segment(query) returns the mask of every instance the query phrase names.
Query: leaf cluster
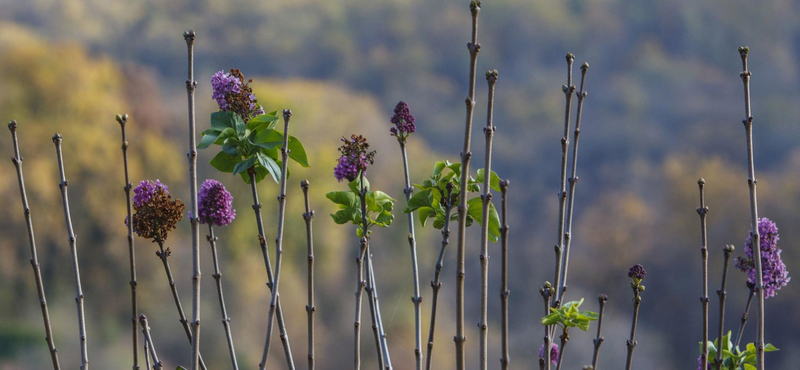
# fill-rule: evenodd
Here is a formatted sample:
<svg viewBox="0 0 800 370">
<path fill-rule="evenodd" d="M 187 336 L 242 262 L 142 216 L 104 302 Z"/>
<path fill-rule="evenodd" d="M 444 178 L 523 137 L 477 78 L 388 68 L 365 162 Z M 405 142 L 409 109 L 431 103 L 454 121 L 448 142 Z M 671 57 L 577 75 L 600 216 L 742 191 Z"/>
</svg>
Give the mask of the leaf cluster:
<svg viewBox="0 0 800 370">
<path fill-rule="evenodd" d="M 718 351 L 722 350 L 722 369 L 729 370 L 756 370 L 756 348 L 754 343 L 748 343 L 743 351 L 737 346 L 734 348 L 732 341 L 730 340 L 731 334 L 730 330 L 722 339 L 722 345 L 721 347 L 719 338 L 713 342 L 708 341 L 709 359 L 709 363 L 712 363 L 717 356 Z M 764 352 L 772 352 L 780 350 L 771 344 L 766 344 L 764 348 Z M 701 355 L 703 350 L 702 342 L 699 342 L 699 348 Z"/>
<path fill-rule="evenodd" d="M 584 331 L 588 331 L 590 322 L 600 319 L 597 313 L 590 311 L 579 311 L 579 307 L 584 301 L 583 297 L 580 301 L 570 301 L 558 308 L 550 307 L 551 313 L 545 316 L 541 320 L 541 324 L 546 326 L 557 325 L 561 326 L 565 330 L 572 327 L 577 327 Z"/>
<path fill-rule="evenodd" d="M 248 170 L 252 169 L 255 175 L 256 182 L 261 182 L 269 173 L 275 182 L 279 182 L 281 174 L 281 162 L 279 150 L 283 144 L 283 133 L 275 129 L 278 119 L 278 112 L 273 112 L 257 116 L 246 122 L 236 113 L 229 111 L 219 111 L 210 115 L 211 128 L 204 131 L 197 149 L 204 149 L 212 145 L 221 145 L 221 150 L 209 163 L 221 172 L 239 174 L 247 185 L 250 181 Z M 304 148 L 298 139 L 290 135 L 288 139 L 289 158 L 305 167 L 309 167 L 307 156 Z"/>
<path fill-rule="evenodd" d="M 333 191 L 326 194 L 326 197 L 339 206 L 339 210 L 330 215 L 337 224 L 344 224 L 351 223 L 357 225 L 357 235 L 360 237 L 365 235 L 362 221 L 361 192 L 362 187 L 361 180 L 363 179 L 364 198 L 366 207 L 367 235 L 372 232 L 368 230 L 373 226 L 388 227 L 393 222 L 394 217 L 391 213 L 394 207 L 395 200 L 385 193 L 381 191 L 371 191 L 369 182 L 365 177 L 359 176 L 348 184 L 349 190 L 345 191 Z"/>
<path fill-rule="evenodd" d="M 404 212 L 408 213 L 417 211 L 422 226 L 426 225 L 428 219 L 433 219 L 433 228 L 442 229 L 445 224 L 445 219 L 450 210 L 457 205 L 461 188 L 461 164 L 447 161 L 436 161 L 431 176 L 421 184 L 412 185 L 420 190 L 410 198 Z M 482 225 L 483 221 L 483 201 L 480 195 L 467 200 L 466 226 L 469 227 L 475 221 Z M 489 202 L 489 224 L 488 233 L 491 241 L 496 242 L 500 235 L 500 219 L 494 204 Z M 480 184 L 484 182 L 485 170 L 479 168 L 475 178 L 468 176 L 466 188 L 468 192 L 480 192 Z M 489 184 L 491 189 L 499 192 L 501 178 L 492 170 Z M 457 219 L 457 214 L 450 214 L 451 222 Z"/>
</svg>

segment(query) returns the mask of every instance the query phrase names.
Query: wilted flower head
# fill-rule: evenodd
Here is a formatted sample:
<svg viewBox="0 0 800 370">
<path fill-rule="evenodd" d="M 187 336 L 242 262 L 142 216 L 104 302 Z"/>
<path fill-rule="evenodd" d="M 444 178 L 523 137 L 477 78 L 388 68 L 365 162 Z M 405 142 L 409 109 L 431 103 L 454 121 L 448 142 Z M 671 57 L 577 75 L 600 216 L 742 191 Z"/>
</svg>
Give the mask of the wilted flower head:
<svg viewBox="0 0 800 370">
<path fill-rule="evenodd" d="M 235 211 L 232 206 L 232 196 L 225 188 L 223 184 L 213 179 L 207 179 L 201 186 L 198 193 L 198 219 L 200 223 L 221 226 L 228 225 L 235 217 Z"/>
<path fill-rule="evenodd" d="M 410 112 L 409 105 L 401 100 L 396 106 L 394 110 L 394 114 L 390 121 L 396 126 L 390 129 L 391 135 L 398 137 L 398 140 L 404 140 L 411 133 L 415 132 L 415 118 Z"/>
<path fill-rule="evenodd" d="M 791 280 L 785 265 L 781 257 L 782 250 L 777 245 L 779 238 L 777 225 L 767 218 L 760 218 L 758 225 L 758 229 L 760 244 L 762 267 L 762 276 L 765 298 L 772 297 L 784 286 Z M 752 285 L 756 285 L 756 273 L 754 257 L 753 253 L 752 232 L 750 232 L 744 247 L 746 258 L 740 257 L 736 257 L 736 267 L 748 274 L 748 283 Z"/>
<path fill-rule="evenodd" d="M 550 356 L 551 361 L 553 364 L 557 364 L 559 356 L 559 348 L 557 344 L 552 344 L 552 346 Z M 539 358 L 544 358 L 544 352 L 545 348 L 544 343 L 541 347 L 540 345 L 539 354 Z"/>
<path fill-rule="evenodd" d="M 368 151 L 369 145 L 363 136 L 353 134 L 350 139 L 342 138 L 343 145 L 338 149 L 342 156 L 338 159 L 338 163 L 334 170 L 334 175 L 339 182 L 345 179 L 351 181 L 355 180 L 358 175 L 359 171 L 366 172 L 368 165 L 374 164 L 375 151 Z"/>
<path fill-rule="evenodd" d="M 216 100 L 221 111 L 231 111 L 237 114 L 246 122 L 254 117 L 264 113 L 264 108 L 257 104 L 257 99 L 249 85 L 252 81 L 252 79 L 245 81 L 243 75 L 239 69 L 231 69 L 229 74 L 223 71 L 216 72 L 211 79 L 212 88 L 213 88 L 212 98 Z"/>
<path fill-rule="evenodd" d="M 639 282 L 644 279 L 647 273 L 641 264 L 636 264 L 629 269 L 628 276 L 638 282 Z"/>
<path fill-rule="evenodd" d="M 134 199 L 134 213 L 132 216 L 132 222 L 133 229 L 140 237 L 151 239 L 155 242 L 163 242 L 167 237 L 168 232 L 176 228 L 177 222 L 181 220 L 183 215 L 184 205 L 180 200 L 173 200 L 167 189 L 167 185 L 161 184 L 158 180 L 154 181 L 143 181 L 134 190 L 135 194 Z"/>
</svg>

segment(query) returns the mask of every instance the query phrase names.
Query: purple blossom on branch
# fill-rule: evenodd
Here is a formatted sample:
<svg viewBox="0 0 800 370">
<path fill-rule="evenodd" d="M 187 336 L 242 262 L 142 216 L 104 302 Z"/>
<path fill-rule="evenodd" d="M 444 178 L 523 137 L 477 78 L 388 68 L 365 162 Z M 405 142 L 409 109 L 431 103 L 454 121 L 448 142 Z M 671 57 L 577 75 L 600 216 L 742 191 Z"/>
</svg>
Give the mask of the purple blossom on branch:
<svg viewBox="0 0 800 370">
<path fill-rule="evenodd" d="M 703 370 L 702 361 L 702 356 L 701 354 L 698 358 L 698 365 L 697 370 Z M 706 361 L 707 367 L 705 370 L 710 370 L 712 369 L 712 365 L 711 362 L 713 361 Z"/>
<path fill-rule="evenodd" d="M 141 181 L 139 185 L 134 189 L 133 203 L 135 207 L 141 207 L 143 204 L 148 202 L 155 194 L 158 189 L 163 189 L 168 195 L 168 187 L 157 179 L 158 180 L 153 181 L 149 180 L 145 180 Z"/>
<path fill-rule="evenodd" d="M 199 215 L 198 219 L 200 223 L 218 226 L 224 226 L 229 224 L 235 217 L 235 211 L 232 206 L 232 196 L 225 188 L 223 184 L 213 179 L 207 179 L 201 186 L 198 193 L 198 211 Z"/>
<path fill-rule="evenodd" d="M 341 140 L 344 143 L 338 149 L 341 154 L 336 167 L 334 169 L 334 176 L 340 182 L 344 179 L 350 181 L 354 181 L 360 172 L 366 173 L 367 167 L 374 163 L 375 151 L 368 151 L 369 145 L 366 138 L 360 135 L 352 134 L 349 140 L 343 137 Z"/>
<path fill-rule="evenodd" d="M 250 86 L 252 79 L 245 81 L 244 77 L 240 70 L 231 68 L 230 73 L 224 71 L 220 71 L 214 74 L 211 79 L 212 89 L 213 87 L 212 97 L 217 103 L 221 111 L 230 111 L 236 113 L 246 122 L 255 117 L 265 113 L 263 107 L 257 103 L 257 99 Z"/>
<path fill-rule="evenodd" d="M 551 352 L 550 357 L 551 361 L 553 364 L 557 364 L 559 357 L 559 348 L 557 344 L 552 344 Z M 539 354 L 539 358 L 544 358 L 544 352 L 545 348 L 544 343 L 541 347 L 540 345 Z"/>
<path fill-rule="evenodd" d="M 786 267 L 781 257 L 782 250 L 777 245 L 779 238 L 778 229 L 775 223 L 767 218 L 760 218 L 758 225 L 758 229 L 760 244 L 762 267 L 762 278 L 764 289 L 765 298 L 773 297 L 784 286 L 786 286 L 791 279 L 788 275 Z M 756 272 L 753 252 L 752 231 L 746 240 L 744 249 L 747 257 L 737 257 L 735 263 L 737 268 L 748 274 L 748 284 L 756 285 Z"/>
<path fill-rule="evenodd" d="M 398 137 L 398 140 L 404 140 L 411 133 L 415 132 L 415 118 L 410 112 L 409 105 L 401 100 L 396 106 L 394 110 L 394 114 L 390 121 L 396 126 L 390 129 L 391 135 Z"/>
<path fill-rule="evenodd" d="M 647 273 L 646 271 L 641 264 L 636 264 L 629 269 L 628 276 L 632 279 L 640 281 L 644 279 Z"/>
</svg>

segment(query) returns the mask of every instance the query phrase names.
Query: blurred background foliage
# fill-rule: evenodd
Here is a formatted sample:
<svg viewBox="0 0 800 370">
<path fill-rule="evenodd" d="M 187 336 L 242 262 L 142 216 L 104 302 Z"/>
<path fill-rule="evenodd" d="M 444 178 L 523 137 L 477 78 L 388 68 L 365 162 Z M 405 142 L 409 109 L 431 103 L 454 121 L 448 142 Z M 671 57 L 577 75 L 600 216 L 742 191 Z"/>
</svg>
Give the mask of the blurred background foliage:
<svg viewBox="0 0 800 370">
<path fill-rule="evenodd" d="M 328 370 L 349 365 L 355 231 L 334 224 L 327 215 L 336 208 L 323 197 L 327 191 L 345 188 L 332 177 L 339 137 L 358 132 L 368 137 L 379 155 L 369 174 L 374 186 L 402 200 L 400 148 L 388 134 L 390 111 L 398 100 L 409 102 L 419 127 L 409 146 L 413 179 L 424 181 L 436 159 L 457 160 L 463 136 L 464 97 L 467 91 L 469 16 L 466 1 L 341 0 L 240 1 L 0 0 L 0 120 L 19 120 L 19 136 L 38 245 L 59 354 L 65 367 L 79 359 L 67 239 L 60 207 L 52 133 L 62 133 L 87 305 L 91 365 L 119 369 L 130 362 L 128 270 L 119 128 L 113 115 L 128 112 L 132 181 L 160 178 L 179 199 L 188 197 L 186 162 L 185 29 L 196 30 L 197 128 L 208 127 L 207 115 L 215 110 L 209 79 L 218 70 L 241 67 L 267 111 L 293 108 L 292 133 L 305 143 L 312 168 L 291 168 L 282 296 L 297 363 L 305 358 L 305 242 L 300 179 L 310 179 L 318 266 L 318 364 Z M 601 367 L 622 364 L 631 310 L 626 268 L 640 262 L 648 269 L 635 362 L 640 369 L 695 368 L 700 333 L 700 271 L 697 178 L 706 178 L 709 215 L 711 318 L 714 324 L 723 245 L 734 243 L 740 256 L 749 227 L 740 64 L 736 46 L 750 45 L 760 214 L 778 223 L 785 262 L 792 273 L 800 260 L 794 241 L 800 239 L 800 124 L 800 74 L 800 10 L 794 1 L 589 0 L 485 0 L 481 14 L 479 71 L 498 68 L 494 170 L 510 180 L 512 367 L 534 367 L 541 338 L 538 286 L 552 276 L 563 113 L 564 54 L 569 50 L 590 63 L 581 144 L 569 296 L 587 298 L 587 309 L 596 309 L 596 294 L 609 294 Z M 44 344 L 13 165 L 7 163 L 0 172 L 0 323 L 0 369 L 46 369 L 49 360 Z M 200 151 L 200 180 L 213 177 L 225 183 L 236 199 L 237 221 L 219 232 L 225 288 L 240 362 L 247 368 L 259 362 L 269 299 L 246 185 L 238 178 L 215 172 L 206 162 L 216 153 Z M 397 217 L 396 226 L 377 232 L 373 243 L 384 318 L 397 368 L 413 367 L 412 292 L 404 217 Z M 189 352 L 152 244 L 137 238 L 141 311 L 149 315 L 158 349 L 168 364 L 188 364 Z M 767 302 L 767 338 L 783 351 L 768 354 L 770 366 L 788 369 L 800 361 L 800 317 L 790 313 L 800 300 L 792 283 Z M 203 355 L 214 369 L 228 366 L 207 247 L 203 243 Z M 452 368 L 454 249 L 447 254 L 434 360 L 437 368 Z M 184 220 L 170 242 L 179 288 L 188 304 L 191 277 L 188 225 Z M 427 299 L 440 236 L 429 227 L 418 229 L 423 296 Z M 478 238 L 469 242 L 467 321 L 478 322 Z M 735 273 L 729 283 L 727 325 L 735 330 L 746 294 L 743 274 Z M 573 369 L 590 362 L 591 334 L 573 335 L 565 365 Z M 268 234 L 275 235 L 276 184 L 259 183 Z M 499 358 L 499 298 L 490 300 L 490 356 Z M 479 77 L 475 126 L 484 125 L 486 85 Z M 492 252 L 490 291 L 499 290 L 499 250 L 493 245 Z M 473 136 L 474 158 L 483 158 L 482 134 Z M 12 156 L 9 134 L 2 134 L 0 153 Z M 364 340 L 366 362 L 374 353 L 371 340 Z M 283 366 L 281 355 L 271 356 L 272 367 Z M 745 333 L 753 339 L 755 324 Z"/>
</svg>

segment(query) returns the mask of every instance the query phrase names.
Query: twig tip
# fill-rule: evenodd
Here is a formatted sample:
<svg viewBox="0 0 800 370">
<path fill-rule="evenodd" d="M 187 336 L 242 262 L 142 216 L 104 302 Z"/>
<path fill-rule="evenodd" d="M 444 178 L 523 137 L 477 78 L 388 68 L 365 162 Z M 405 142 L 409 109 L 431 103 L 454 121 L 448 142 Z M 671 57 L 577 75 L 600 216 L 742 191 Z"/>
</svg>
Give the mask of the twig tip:
<svg viewBox="0 0 800 370">
<path fill-rule="evenodd" d="M 11 132 L 15 132 L 17 127 L 17 122 L 16 120 L 12 120 L 8 123 L 8 127 Z"/>
</svg>

